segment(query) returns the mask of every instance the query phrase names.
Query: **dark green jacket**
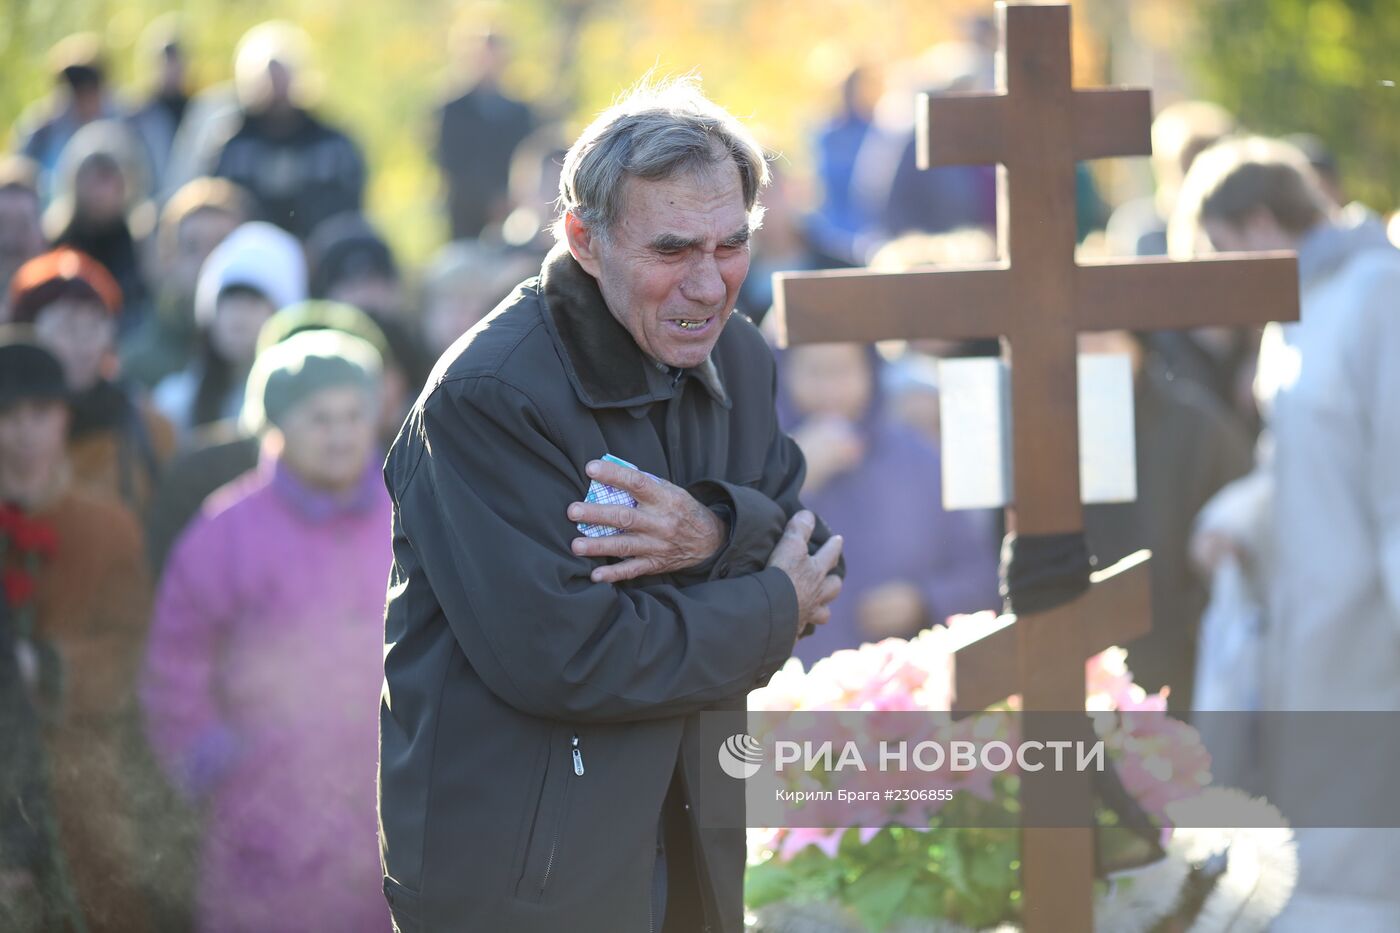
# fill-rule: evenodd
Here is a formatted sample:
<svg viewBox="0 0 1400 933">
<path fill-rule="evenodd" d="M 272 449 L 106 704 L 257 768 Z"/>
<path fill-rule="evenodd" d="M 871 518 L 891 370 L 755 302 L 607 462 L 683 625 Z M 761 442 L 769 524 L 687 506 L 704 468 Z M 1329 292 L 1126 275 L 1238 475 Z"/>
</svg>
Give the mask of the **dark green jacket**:
<svg viewBox="0 0 1400 933">
<path fill-rule="evenodd" d="M 394 555 L 386 619 L 385 687 L 381 707 L 381 841 L 387 893 L 402 931 L 645 933 L 651 929 L 650 898 L 658 818 L 674 773 L 691 809 L 697 898 L 668 895 L 667 929 L 740 933 L 744 839 L 742 829 L 712 829 L 724 807 L 742 803 L 742 782 L 716 779 L 718 742 L 701 711 L 727 709 L 742 732 L 745 696 L 787 661 L 797 636 L 797 600 L 788 575 L 764 564 L 798 504 L 805 466 L 798 448 L 778 427 L 774 410 L 775 370 L 771 352 L 752 322 L 737 313 L 729 319 L 706 365 L 667 373 L 650 361 L 608 311 L 596 283 L 564 249 L 554 251 L 538 278 L 526 282 L 442 358 L 388 455 L 384 475 L 394 502 Z M 621 585 L 593 584 L 588 577 L 596 561 L 570 553 L 576 530 L 565 509 L 586 494 L 585 463 L 610 452 L 733 512 L 729 542 L 714 559 L 683 574 L 646 577 Z M 572 754 L 575 735 L 585 768 L 578 775 Z M 651 417 L 653 405 L 666 405 L 664 420 Z M 830 536 L 820 522 L 813 547 Z"/>
</svg>

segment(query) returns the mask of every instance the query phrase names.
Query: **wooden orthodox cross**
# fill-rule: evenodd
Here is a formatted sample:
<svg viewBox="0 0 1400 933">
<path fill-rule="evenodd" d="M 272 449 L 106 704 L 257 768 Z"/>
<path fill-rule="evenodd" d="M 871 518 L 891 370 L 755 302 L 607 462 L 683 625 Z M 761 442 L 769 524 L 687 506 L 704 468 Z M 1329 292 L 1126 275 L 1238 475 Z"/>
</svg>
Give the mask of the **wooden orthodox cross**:
<svg viewBox="0 0 1400 933">
<path fill-rule="evenodd" d="M 782 343 L 934 338 L 963 339 L 1003 336 L 1011 367 L 1013 498 L 1007 525 L 1024 536 L 1082 530 L 1078 450 L 1076 348 L 1078 332 L 1236 326 L 1298 317 L 1296 261 L 1291 254 L 1178 262 L 1166 258 L 1076 263 L 1075 164 L 1084 159 L 1150 154 L 1151 100 L 1147 90 L 1072 88 L 1069 6 L 996 4 L 1001 41 L 996 92 L 921 97 L 917 103 L 919 168 L 953 164 L 998 164 L 999 262 L 937 271 L 890 273 L 850 270 L 776 275 L 774 309 Z M 1019 691 L 1027 711 L 1082 711 L 1085 707 L 1085 660 L 1103 648 L 1132 639 L 1150 628 L 1147 556 L 1142 552 L 1101 573 L 1080 599 L 1048 612 L 1001 619 L 955 655 L 957 702 L 962 709 L 979 709 Z M 1091 792 L 1087 777 L 1075 776 L 1049 793 L 1026 781 L 1023 804 L 1029 826 L 1021 831 L 1025 929 L 1034 933 L 1087 933 L 1092 930 L 1093 835 Z"/>
</svg>

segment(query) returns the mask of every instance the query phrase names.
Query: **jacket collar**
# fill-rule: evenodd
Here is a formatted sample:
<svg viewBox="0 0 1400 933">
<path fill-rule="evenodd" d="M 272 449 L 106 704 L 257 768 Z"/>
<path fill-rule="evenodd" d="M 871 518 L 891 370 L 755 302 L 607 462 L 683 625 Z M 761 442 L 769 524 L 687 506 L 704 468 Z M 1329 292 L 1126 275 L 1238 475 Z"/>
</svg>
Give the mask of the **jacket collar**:
<svg viewBox="0 0 1400 933">
<path fill-rule="evenodd" d="M 628 330 L 610 313 L 595 279 L 581 267 L 562 243 L 551 250 L 542 267 L 539 290 L 544 304 L 546 325 L 561 354 L 569 379 L 580 400 L 590 408 L 634 408 L 672 397 L 677 374 L 698 378 L 718 404 L 730 409 L 731 402 L 711 354 L 701 365 L 685 370 L 677 370 L 651 358 L 638 347 Z"/>
</svg>

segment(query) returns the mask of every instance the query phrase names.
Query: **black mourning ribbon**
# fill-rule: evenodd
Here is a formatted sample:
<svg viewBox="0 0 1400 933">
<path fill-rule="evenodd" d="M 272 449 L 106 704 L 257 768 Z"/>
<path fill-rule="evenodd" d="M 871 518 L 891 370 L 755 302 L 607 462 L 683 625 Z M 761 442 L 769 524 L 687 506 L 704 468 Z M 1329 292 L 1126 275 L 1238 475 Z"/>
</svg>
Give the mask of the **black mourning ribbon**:
<svg viewBox="0 0 1400 933">
<path fill-rule="evenodd" d="M 1073 600 L 1088 589 L 1093 563 L 1083 530 L 1069 533 L 1028 535 L 1008 534 L 1003 541 L 999 571 L 999 592 L 1003 600 L 1005 611 L 1021 615 L 1048 611 Z"/>
</svg>

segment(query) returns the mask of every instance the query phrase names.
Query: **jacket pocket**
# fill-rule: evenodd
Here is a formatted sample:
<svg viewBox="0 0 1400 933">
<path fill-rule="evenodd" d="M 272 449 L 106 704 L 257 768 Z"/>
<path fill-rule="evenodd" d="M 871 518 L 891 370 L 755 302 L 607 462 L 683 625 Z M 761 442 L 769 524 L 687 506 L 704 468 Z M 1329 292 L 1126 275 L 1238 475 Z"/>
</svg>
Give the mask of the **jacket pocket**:
<svg viewBox="0 0 1400 933">
<path fill-rule="evenodd" d="M 419 933 L 421 926 L 420 901 L 418 892 L 409 889 L 391 877 L 385 876 L 383 880 L 383 891 L 391 912 L 395 933 Z"/>
<path fill-rule="evenodd" d="M 521 875 L 515 890 L 516 898 L 537 902 L 542 900 L 558 867 L 560 850 L 563 840 L 571 784 L 584 772 L 581 743 L 575 730 L 564 728 L 551 729 L 546 768 L 530 832 Z"/>
</svg>

